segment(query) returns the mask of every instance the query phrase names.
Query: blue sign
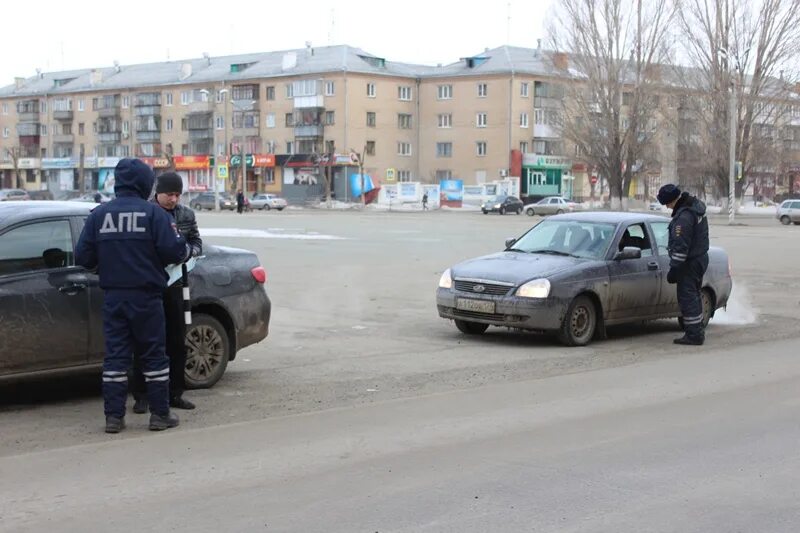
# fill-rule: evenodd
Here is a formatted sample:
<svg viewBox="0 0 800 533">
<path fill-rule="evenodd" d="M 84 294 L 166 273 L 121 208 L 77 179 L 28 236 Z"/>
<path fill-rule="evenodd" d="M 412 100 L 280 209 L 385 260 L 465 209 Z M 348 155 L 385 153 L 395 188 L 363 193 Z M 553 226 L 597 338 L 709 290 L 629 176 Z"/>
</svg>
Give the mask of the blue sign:
<svg viewBox="0 0 800 533">
<path fill-rule="evenodd" d="M 461 207 L 463 201 L 464 189 L 463 180 L 452 179 L 450 180 L 440 180 L 440 196 L 442 205 L 453 207 Z"/>
<path fill-rule="evenodd" d="M 362 179 L 361 174 L 350 174 L 350 191 L 352 197 L 357 197 L 362 195 Z M 368 175 L 364 175 L 364 192 L 369 192 L 375 189 L 375 187 L 372 178 Z"/>
</svg>

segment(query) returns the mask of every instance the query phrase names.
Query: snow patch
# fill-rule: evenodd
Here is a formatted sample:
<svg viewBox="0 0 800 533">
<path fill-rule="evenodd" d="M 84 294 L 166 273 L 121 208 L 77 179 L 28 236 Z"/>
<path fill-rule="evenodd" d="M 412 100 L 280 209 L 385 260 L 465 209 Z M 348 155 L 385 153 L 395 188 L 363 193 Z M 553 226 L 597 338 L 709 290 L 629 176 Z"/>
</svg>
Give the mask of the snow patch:
<svg viewBox="0 0 800 533">
<path fill-rule="evenodd" d="M 203 237 L 222 237 L 245 238 L 274 239 L 315 240 L 344 240 L 344 237 L 314 233 L 284 233 L 282 229 L 280 234 L 270 231 L 252 229 L 230 228 L 201 228 L 200 232 Z"/>
</svg>

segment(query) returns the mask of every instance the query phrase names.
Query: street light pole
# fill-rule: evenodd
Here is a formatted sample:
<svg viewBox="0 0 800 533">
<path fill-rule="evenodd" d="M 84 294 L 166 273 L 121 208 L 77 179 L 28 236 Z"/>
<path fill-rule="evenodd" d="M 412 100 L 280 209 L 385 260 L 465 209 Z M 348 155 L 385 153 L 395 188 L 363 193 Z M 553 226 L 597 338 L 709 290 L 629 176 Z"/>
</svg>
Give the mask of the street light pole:
<svg viewBox="0 0 800 533">
<path fill-rule="evenodd" d="M 733 224 L 735 217 L 735 159 L 736 137 L 737 120 L 736 119 L 736 110 L 737 106 L 736 99 L 736 89 L 732 80 L 731 85 L 730 101 L 729 103 L 730 107 L 729 111 L 730 117 L 729 163 L 729 201 L 728 212 L 729 224 Z"/>
</svg>

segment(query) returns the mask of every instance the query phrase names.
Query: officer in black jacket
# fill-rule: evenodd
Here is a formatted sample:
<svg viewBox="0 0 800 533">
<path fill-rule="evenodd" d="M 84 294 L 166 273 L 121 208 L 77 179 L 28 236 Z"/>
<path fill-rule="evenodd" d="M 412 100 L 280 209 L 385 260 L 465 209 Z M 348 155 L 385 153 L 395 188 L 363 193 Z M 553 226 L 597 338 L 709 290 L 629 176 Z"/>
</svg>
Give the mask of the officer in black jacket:
<svg viewBox="0 0 800 533">
<path fill-rule="evenodd" d="M 182 290 L 184 285 L 179 280 L 165 290 L 163 296 L 166 331 L 166 352 L 170 362 L 170 407 L 189 410 L 195 408 L 194 404 L 183 397 L 185 386 L 186 349 L 185 344 L 186 327 L 184 315 Z M 174 172 L 167 172 L 157 177 L 154 203 L 164 209 L 174 220 L 181 235 L 185 238 L 191 250 L 191 258 L 202 255 L 202 244 L 193 209 L 179 203 L 183 186 L 182 178 Z M 133 409 L 134 413 L 145 413 L 147 409 L 144 379 L 138 364 L 133 373 L 133 393 L 135 401 Z"/>
<path fill-rule="evenodd" d="M 667 278 L 669 283 L 677 283 L 677 297 L 681 312 L 685 334 L 682 338 L 673 340 L 676 344 L 687 345 L 703 345 L 705 338 L 704 314 L 701 293 L 703 277 L 708 267 L 709 232 L 705 204 L 687 192 L 681 192 L 679 188 L 671 183 L 660 188 L 657 197 L 658 201 L 672 210 L 672 219 L 669 225 L 669 235 L 668 248 L 670 259 L 670 268 Z"/>
<path fill-rule="evenodd" d="M 117 433 L 125 427 L 124 419 L 128 384 L 127 374 L 134 351 L 140 353 L 151 413 L 149 425 L 150 430 L 161 430 L 177 426 L 180 420 L 169 411 L 169 362 L 165 353 L 165 333 L 162 295 L 168 279 L 164 266 L 185 261 L 191 252 L 185 240 L 177 231 L 175 223 L 163 209 L 147 201 L 153 188 L 154 178 L 152 170 L 139 159 L 123 158 L 115 168 L 115 200 L 96 207 L 88 216 L 76 248 L 76 263 L 89 269 L 98 269 L 100 287 L 104 290 L 103 321 L 106 350 L 102 374 L 106 433 Z"/>
</svg>

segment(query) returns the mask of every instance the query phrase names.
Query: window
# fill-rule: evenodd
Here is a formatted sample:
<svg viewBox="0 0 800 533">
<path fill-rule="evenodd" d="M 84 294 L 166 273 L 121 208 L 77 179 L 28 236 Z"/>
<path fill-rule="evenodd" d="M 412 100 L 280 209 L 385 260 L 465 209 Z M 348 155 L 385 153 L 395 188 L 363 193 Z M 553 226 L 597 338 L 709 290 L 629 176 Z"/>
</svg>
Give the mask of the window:
<svg viewBox="0 0 800 533">
<path fill-rule="evenodd" d="M 484 141 L 479 141 L 477 142 L 476 143 L 476 155 L 481 157 L 487 155 L 487 143 Z"/>
<path fill-rule="evenodd" d="M 165 127 L 165 131 L 172 131 L 173 129 L 174 124 L 173 123 L 173 119 L 167 119 L 166 122 Z"/>
<path fill-rule="evenodd" d="M 47 101 L 46 99 L 42 99 L 41 101 L 40 99 L 40 105 L 41 113 L 47 113 Z"/>
<path fill-rule="evenodd" d="M 398 142 L 398 155 L 404 156 L 408 156 L 412 155 L 412 152 L 411 143 L 403 142 Z"/>
<path fill-rule="evenodd" d="M 3 130 L 3 137 L 5 138 L 9 138 L 10 134 L 10 129 L 7 127 L 6 126 Z"/>
<path fill-rule="evenodd" d="M 398 128 L 403 129 L 412 129 L 412 114 L 398 114 Z"/>
<path fill-rule="evenodd" d="M 263 179 L 265 184 L 275 184 L 274 169 L 272 168 L 266 168 L 264 169 L 263 170 Z"/>
<path fill-rule="evenodd" d="M 622 101 L 623 105 L 628 106 L 632 104 L 633 98 L 633 93 L 629 92 L 623 92 L 622 99 Z"/>
<path fill-rule="evenodd" d="M 367 112 L 366 115 L 366 125 L 369 127 L 375 127 L 376 125 L 376 113 L 374 112 Z"/>
<path fill-rule="evenodd" d="M 534 112 L 534 123 L 537 124 L 544 124 L 544 113 L 543 109 L 535 109 Z"/>
<path fill-rule="evenodd" d="M 335 112 L 333 111 L 326 111 L 325 114 L 324 121 L 325 125 L 333 125 L 335 122 Z"/>
<path fill-rule="evenodd" d="M 289 154 L 293 154 L 294 152 L 294 143 L 291 141 L 287 141 L 286 144 L 286 153 Z"/>
<path fill-rule="evenodd" d="M 526 141 L 521 141 L 520 144 L 520 152 L 524 154 L 527 153 L 528 153 L 528 142 Z"/>
<path fill-rule="evenodd" d="M 444 180 L 448 180 L 452 178 L 452 171 L 448 169 L 444 169 L 446 170 L 436 170 L 436 175 L 435 173 L 436 179 L 437 181 Z"/>
<path fill-rule="evenodd" d="M 453 94 L 452 85 L 439 85 L 437 89 L 437 95 L 439 100 L 451 99 Z"/>
<path fill-rule="evenodd" d="M 476 127 L 483 128 L 487 127 L 487 114 L 485 113 L 478 113 L 476 116 Z"/>
<path fill-rule="evenodd" d="M 3 103 L 2 106 L 2 114 L 4 115 L 8 115 L 9 113 L 9 107 L 8 103 Z"/>
<path fill-rule="evenodd" d="M 368 98 L 369 97 L 374 98 L 376 95 L 376 91 L 375 84 L 373 83 L 367 83 L 366 90 Z"/>
<path fill-rule="evenodd" d="M 326 81 L 325 84 L 325 90 L 324 92 L 325 96 L 334 96 L 335 94 L 335 82 L 333 81 Z"/>
<path fill-rule="evenodd" d="M 520 118 L 520 127 L 523 128 L 528 128 L 529 126 L 529 118 L 528 113 L 521 113 Z"/>
<path fill-rule="evenodd" d="M 325 152 L 331 154 L 335 153 L 335 141 L 331 140 L 326 140 L 325 143 Z"/>
<path fill-rule="evenodd" d="M 42 136 L 46 136 L 48 132 L 48 128 L 46 124 L 42 124 L 40 127 L 40 135 Z"/>
<path fill-rule="evenodd" d="M 286 113 L 285 116 L 285 126 L 288 127 L 293 127 L 294 125 L 294 117 L 293 113 Z"/>
<path fill-rule="evenodd" d="M 375 141 L 367 141 L 366 144 L 365 149 L 366 155 L 373 156 L 375 155 L 376 145 Z"/>
<path fill-rule="evenodd" d="M 168 106 L 172 106 L 173 104 L 173 94 L 171 93 L 165 93 L 165 105 Z"/>
<path fill-rule="evenodd" d="M 412 101 L 412 87 L 408 86 L 398 86 L 398 99 L 404 101 Z"/>
<path fill-rule="evenodd" d="M 188 144 L 182 144 L 181 151 L 181 155 L 186 156 L 190 155 L 189 146 Z"/>
<path fill-rule="evenodd" d="M 130 104 L 130 97 L 126 95 L 122 97 L 122 108 L 125 109 L 129 108 Z"/>
<path fill-rule="evenodd" d="M 399 182 L 410 182 L 411 180 L 411 171 L 407 170 L 399 170 L 397 173 L 397 178 Z"/>
<path fill-rule="evenodd" d="M 218 90 L 216 91 L 215 92 L 215 97 L 216 103 L 224 103 L 226 96 L 226 92 L 222 92 L 222 90 Z"/>
<path fill-rule="evenodd" d="M 659 255 L 668 255 L 669 226 L 669 222 L 651 222 L 650 225 L 654 235 Z"/>
<path fill-rule="evenodd" d="M 275 113 L 267 113 L 266 116 L 266 127 L 269 128 L 275 128 L 276 126 L 276 117 Z"/>
<path fill-rule="evenodd" d="M 78 111 L 84 111 L 85 109 L 85 102 L 83 99 L 79 99 L 78 102 Z"/>
<path fill-rule="evenodd" d="M 452 114 L 439 114 L 438 117 L 438 128 L 448 128 L 452 127 Z"/>
<path fill-rule="evenodd" d="M 294 86 L 292 83 L 288 83 L 287 85 L 286 83 L 286 98 L 293 98 L 294 96 Z"/>
<path fill-rule="evenodd" d="M 487 96 L 488 92 L 488 87 L 486 83 L 479 83 L 477 86 L 477 96 L 481 98 L 485 98 Z"/>
<path fill-rule="evenodd" d="M 190 103 L 191 99 L 191 92 L 189 91 L 184 91 L 182 92 L 181 93 L 181 104 L 183 105 L 187 105 Z"/>
<path fill-rule="evenodd" d="M 527 82 L 521 82 L 520 88 L 521 92 L 521 96 L 527 98 L 529 95 L 529 83 Z"/>
<path fill-rule="evenodd" d="M 129 133 L 129 122 L 127 121 L 123 121 L 122 126 L 122 133 L 127 134 Z"/>
<path fill-rule="evenodd" d="M 70 223 L 65 220 L 57 220 L 30 224 L 15 228 L 0 236 L 0 275 L 7 275 L 74 266 L 74 258 Z"/>
<path fill-rule="evenodd" d="M 216 129 L 221 130 L 225 128 L 225 121 L 223 116 L 217 116 L 215 121 L 216 123 Z"/>
<path fill-rule="evenodd" d="M 70 123 L 65 123 L 61 125 L 61 133 L 64 135 L 71 135 L 72 133 L 72 124 Z M 53 127 L 56 128 L 56 126 Z"/>
<path fill-rule="evenodd" d="M 626 247 L 640 248 L 642 257 L 648 257 L 653 255 L 651 244 L 646 230 L 643 224 L 633 224 L 628 227 L 621 238 L 618 247 L 619 251 L 622 251 Z"/>
<path fill-rule="evenodd" d="M 436 144 L 436 153 L 437 157 L 452 157 L 452 142 L 441 142 Z"/>
</svg>

